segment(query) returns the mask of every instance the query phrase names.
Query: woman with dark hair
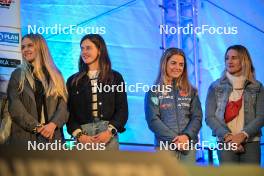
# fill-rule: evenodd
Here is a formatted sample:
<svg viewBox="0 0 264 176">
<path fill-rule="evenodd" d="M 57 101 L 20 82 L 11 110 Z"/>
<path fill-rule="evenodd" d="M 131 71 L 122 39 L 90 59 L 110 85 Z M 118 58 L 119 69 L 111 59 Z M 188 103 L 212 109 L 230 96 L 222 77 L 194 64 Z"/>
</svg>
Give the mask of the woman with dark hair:
<svg viewBox="0 0 264 176">
<path fill-rule="evenodd" d="M 175 143 L 177 146 L 176 154 L 178 159 L 186 161 L 195 161 L 195 152 L 183 146 L 192 142 L 197 142 L 198 138 L 198 134 L 202 123 L 202 113 L 201 106 L 197 91 L 189 82 L 188 78 L 186 58 L 184 53 L 181 49 L 175 48 L 168 48 L 163 54 L 160 64 L 160 68 L 157 80 L 156 81 L 156 85 L 161 86 L 170 86 L 171 90 L 161 88 L 155 91 L 150 91 L 146 94 L 145 103 L 145 107 L 146 119 L 150 130 L 154 132 L 157 146 L 161 146 L 161 142 Z"/>
<path fill-rule="evenodd" d="M 62 139 L 61 129 L 68 119 L 68 114 L 66 100 L 67 102 L 67 92 L 63 77 L 54 63 L 45 40 L 40 34 L 27 34 L 22 39 L 22 48 L 23 64 L 12 72 L 7 91 L 8 97 L 8 109 L 12 120 L 12 124 L 10 140 L 10 144 L 25 144 L 29 141 L 46 142 L 50 142 L 54 140 Z"/>
<path fill-rule="evenodd" d="M 219 143 L 236 144 L 237 148 L 233 150 L 219 150 L 219 158 L 221 162 L 253 163 L 260 163 L 260 149 L 259 140 L 260 142 L 261 129 L 264 125 L 264 90 L 262 85 L 255 77 L 255 72 L 249 52 L 243 45 L 230 46 L 226 51 L 225 56 L 225 69 L 221 78 L 212 83 L 208 90 L 206 102 L 206 124 L 212 129 L 213 135 L 217 137 Z"/>
<path fill-rule="evenodd" d="M 70 77 L 67 82 L 68 94 L 69 92 L 68 106 L 70 114 L 69 120 L 67 124 L 68 132 L 76 138 L 78 142 L 85 144 L 88 143 L 104 143 L 108 149 L 118 149 L 118 143 L 117 132 L 124 132 L 125 128 L 124 127 L 128 118 L 128 107 L 124 81 L 120 73 L 113 70 L 112 71 L 110 58 L 109 58 L 105 42 L 101 36 L 97 34 L 89 34 L 82 37 L 80 44 L 81 52 L 79 60 L 79 72 Z M 112 88 L 109 92 L 103 88 L 107 86 Z M 116 90 L 118 85 L 122 87 L 121 91 Z"/>
</svg>

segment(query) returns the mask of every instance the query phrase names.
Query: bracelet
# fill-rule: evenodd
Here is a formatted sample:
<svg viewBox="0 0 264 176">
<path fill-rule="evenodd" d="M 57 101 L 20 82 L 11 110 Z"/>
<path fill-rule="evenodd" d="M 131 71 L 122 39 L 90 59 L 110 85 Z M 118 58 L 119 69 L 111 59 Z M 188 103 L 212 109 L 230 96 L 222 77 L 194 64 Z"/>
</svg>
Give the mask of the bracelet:
<svg viewBox="0 0 264 176">
<path fill-rule="evenodd" d="M 86 132 L 80 131 L 82 132 L 76 133 L 78 134 L 74 137 L 77 139 L 78 139 L 83 135 L 88 135 L 88 133 Z"/>
<path fill-rule="evenodd" d="M 82 131 L 83 135 L 90 135 L 88 133 L 84 131 L 83 133 Z"/>
<path fill-rule="evenodd" d="M 37 128 L 43 127 L 45 125 L 43 124 L 39 124 L 36 126 L 35 127 L 33 130 L 33 133 L 37 134 L 38 132 L 37 133 Z"/>
<path fill-rule="evenodd" d="M 75 138 L 78 139 L 83 135 L 83 132 L 79 132 L 79 134 L 78 132 Z"/>
</svg>

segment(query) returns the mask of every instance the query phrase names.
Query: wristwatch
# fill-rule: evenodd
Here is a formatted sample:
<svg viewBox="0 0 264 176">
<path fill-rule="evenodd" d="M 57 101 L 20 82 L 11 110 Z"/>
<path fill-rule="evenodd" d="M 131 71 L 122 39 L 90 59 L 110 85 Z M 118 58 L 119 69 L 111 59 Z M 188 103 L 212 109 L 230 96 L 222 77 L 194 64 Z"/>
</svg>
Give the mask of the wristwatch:
<svg viewBox="0 0 264 176">
<path fill-rule="evenodd" d="M 117 130 L 113 127 L 109 126 L 108 129 L 111 133 L 113 137 L 114 136 L 117 135 Z"/>
</svg>

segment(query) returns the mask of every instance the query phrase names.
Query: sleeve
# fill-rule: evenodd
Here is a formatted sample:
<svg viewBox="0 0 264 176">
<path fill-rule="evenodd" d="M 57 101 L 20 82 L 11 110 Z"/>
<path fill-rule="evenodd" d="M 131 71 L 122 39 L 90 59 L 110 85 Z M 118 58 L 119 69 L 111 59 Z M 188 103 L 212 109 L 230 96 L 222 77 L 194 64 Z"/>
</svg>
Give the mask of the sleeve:
<svg viewBox="0 0 264 176">
<path fill-rule="evenodd" d="M 75 102 L 72 102 L 71 97 L 72 95 L 71 90 L 72 88 L 71 83 L 71 79 L 72 81 L 71 76 L 67 81 L 67 82 L 66 86 L 67 84 L 68 97 L 67 106 L 69 114 L 69 118 L 67 123 L 66 124 L 68 133 L 72 135 L 75 130 L 80 129 L 81 129 L 81 126 L 80 125 L 76 120 L 73 114 L 75 113 L 73 113 L 74 109 L 73 111 L 71 104 Z"/>
<path fill-rule="evenodd" d="M 111 120 L 110 120 L 109 124 L 114 126 L 117 130 L 119 132 L 124 132 L 125 130 L 125 128 L 124 127 L 128 119 L 128 110 L 127 95 L 125 91 L 125 84 L 123 78 L 120 74 L 118 74 L 116 84 L 118 85 L 122 85 L 123 89 L 122 89 L 123 91 L 118 92 L 117 90 L 115 93 L 115 111 L 114 118 Z"/>
<path fill-rule="evenodd" d="M 167 141 L 172 141 L 176 135 L 174 132 L 161 121 L 160 116 L 158 97 L 152 92 L 150 91 L 146 94 L 145 99 L 145 114 L 146 120 L 150 130 L 159 138 L 162 140 Z"/>
<path fill-rule="evenodd" d="M 62 128 L 63 126 L 68 120 L 69 112 L 68 114 L 67 106 L 66 102 L 62 99 L 64 98 L 59 97 L 58 100 L 57 108 L 52 118 L 51 122 L 52 122 L 56 124 L 58 128 Z"/>
<path fill-rule="evenodd" d="M 191 119 L 188 125 L 184 130 L 183 133 L 188 135 L 191 139 L 193 139 L 197 138 L 197 136 L 202 125 L 202 110 L 200 101 L 198 96 L 195 92 L 194 98 L 192 99 L 191 106 Z"/>
<path fill-rule="evenodd" d="M 15 70 L 11 75 L 11 77 L 9 81 L 7 93 L 8 95 L 8 109 L 13 122 L 20 126 L 21 127 L 26 131 L 31 132 L 33 132 L 33 129 L 39 124 L 37 120 L 29 113 L 28 113 L 20 99 L 20 95 L 18 90 L 19 84 L 19 82 L 17 78 L 20 77 L 18 70 Z"/>
<path fill-rule="evenodd" d="M 230 133 L 230 129 L 229 131 L 226 127 L 225 129 L 225 124 L 218 119 L 216 118 L 215 114 L 217 107 L 216 101 L 215 88 L 211 85 L 208 90 L 206 101 L 205 114 L 205 120 L 207 125 L 212 129 L 213 133 L 214 134 L 218 137 L 223 138 L 226 134 Z"/>
<path fill-rule="evenodd" d="M 8 138 L 9 138 L 11 130 L 11 126 L 12 122 L 11 118 L 8 112 L 8 109 L 7 100 L 5 96 L 3 99 L 1 97 L 1 111 L 0 128 L 0 144 L 1 144 L 5 143 Z"/>
<path fill-rule="evenodd" d="M 261 129 L 264 125 L 264 89 L 262 85 L 260 91 L 257 96 L 256 103 L 255 111 L 256 113 L 256 117 L 249 123 L 244 127 L 243 131 L 244 131 L 248 134 L 249 138 L 252 137 L 256 136 L 261 130 Z"/>
</svg>

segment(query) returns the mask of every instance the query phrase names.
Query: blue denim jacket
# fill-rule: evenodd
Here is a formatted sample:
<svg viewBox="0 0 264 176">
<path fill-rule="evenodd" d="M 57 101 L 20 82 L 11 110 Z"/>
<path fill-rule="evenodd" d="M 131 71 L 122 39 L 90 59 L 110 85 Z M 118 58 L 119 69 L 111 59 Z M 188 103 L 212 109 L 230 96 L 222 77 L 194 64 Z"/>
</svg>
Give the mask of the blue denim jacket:
<svg viewBox="0 0 264 176">
<path fill-rule="evenodd" d="M 208 90 L 207 98 L 206 100 L 206 104 L 205 119 L 207 124 L 212 130 L 213 136 L 217 136 L 220 140 L 223 140 L 224 135 L 231 132 L 225 123 L 224 118 L 225 108 L 229 98 L 230 94 L 232 91 L 232 86 L 227 77 L 224 75 L 219 79 L 212 83 Z M 261 128 L 264 124 L 264 91 L 263 87 L 261 83 L 257 81 L 254 83 L 249 81 L 245 81 L 243 97 L 244 99 L 244 127 L 243 131 L 245 131 L 249 136 L 249 142 L 256 136 L 260 136 L 261 132 Z"/>
<path fill-rule="evenodd" d="M 156 138 L 156 142 L 167 141 L 171 142 L 175 137 L 181 134 L 187 134 L 192 141 L 197 141 L 197 136 L 200 129 L 202 125 L 202 111 L 200 101 L 198 95 L 192 91 L 192 94 L 187 96 L 180 96 L 178 90 L 175 91 L 172 91 L 165 95 L 160 92 L 156 92 L 150 91 L 146 94 L 145 101 L 145 113 L 147 122 L 150 129 L 154 133 Z"/>
</svg>

